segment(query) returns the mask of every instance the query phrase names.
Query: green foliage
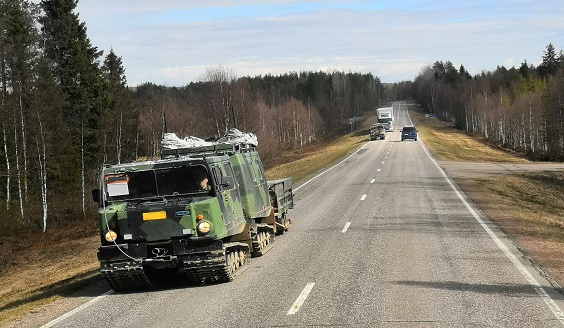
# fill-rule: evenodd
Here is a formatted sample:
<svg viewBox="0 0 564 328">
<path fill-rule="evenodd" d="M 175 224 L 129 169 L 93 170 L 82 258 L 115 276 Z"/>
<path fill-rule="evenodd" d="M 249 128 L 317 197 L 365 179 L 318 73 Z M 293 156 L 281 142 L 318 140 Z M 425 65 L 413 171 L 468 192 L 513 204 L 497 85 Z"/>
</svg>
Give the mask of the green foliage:
<svg viewBox="0 0 564 328">
<path fill-rule="evenodd" d="M 65 96 L 66 103 L 63 109 L 65 123 L 70 127 L 72 135 L 77 144 L 84 144 L 84 150 L 85 164 L 87 168 L 92 168 L 97 166 L 101 158 L 99 142 L 100 116 L 106 105 L 104 97 L 104 83 L 101 76 L 98 60 L 102 53 L 92 46 L 86 34 L 86 25 L 78 20 L 78 14 L 74 13 L 78 0 L 45 0 L 40 3 L 45 14 L 40 19 L 42 27 L 45 54 L 52 64 L 54 74 Z"/>
<path fill-rule="evenodd" d="M 533 77 L 523 78 L 519 79 L 517 83 L 513 86 L 512 91 L 513 99 L 517 99 L 527 93 L 532 92 L 530 93 L 542 92 L 546 89 L 547 85 L 546 81 L 542 79 Z"/>
<path fill-rule="evenodd" d="M 126 84 L 127 82 L 123 65 L 122 58 L 117 56 L 112 48 L 106 57 L 102 66 L 102 73 L 107 86 L 106 95 L 106 100 L 107 105 L 101 115 L 101 135 L 103 136 L 100 140 L 103 151 L 103 161 L 106 163 L 120 163 L 123 161 L 132 161 L 136 159 L 137 153 L 137 140 L 135 137 L 138 133 L 138 113 L 135 109 L 131 96 Z"/>
</svg>

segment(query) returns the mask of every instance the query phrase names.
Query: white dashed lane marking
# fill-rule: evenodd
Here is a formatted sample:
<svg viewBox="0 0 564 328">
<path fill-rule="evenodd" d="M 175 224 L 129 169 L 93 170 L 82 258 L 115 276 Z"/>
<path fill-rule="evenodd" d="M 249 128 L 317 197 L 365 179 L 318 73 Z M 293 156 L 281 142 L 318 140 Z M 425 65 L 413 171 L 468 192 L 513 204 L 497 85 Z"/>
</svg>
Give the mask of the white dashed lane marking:
<svg viewBox="0 0 564 328">
<path fill-rule="evenodd" d="M 308 283 L 302 292 L 296 300 L 290 309 L 287 313 L 287 315 L 292 315 L 298 312 L 301 307 L 305 301 L 308 295 L 311 291 L 315 284 L 315 283 L 311 282 L 313 283 Z"/>
<path fill-rule="evenodd" d="M 348 229 L 351 224 L 351 222 L 347 222 L 344 227 L 342 231 L 341 232 L 341 233 L 345 233 Z"/>
</svg>

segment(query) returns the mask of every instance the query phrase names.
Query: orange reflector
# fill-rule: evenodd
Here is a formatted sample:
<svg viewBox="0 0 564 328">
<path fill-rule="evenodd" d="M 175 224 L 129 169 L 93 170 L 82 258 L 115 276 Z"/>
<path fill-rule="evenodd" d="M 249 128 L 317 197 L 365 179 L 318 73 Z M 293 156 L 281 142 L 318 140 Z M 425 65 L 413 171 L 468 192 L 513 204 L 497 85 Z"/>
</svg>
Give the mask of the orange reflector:
<svg viewBox="0 0 564 328">
<path fill-rule="evenodd" d="M 153 212 L 143 213 L 143 220 L 155 220 L 166 219 L 166 213 L 165 211 L 162 211 L 158 212 Z"/>
<path fill-rule="evenodd" d="M 204 216 L 200 214 L 199 215 L 198 214 L 196 218 L 197 220 L 201 220 L 205 217 Z"/>
</svg>

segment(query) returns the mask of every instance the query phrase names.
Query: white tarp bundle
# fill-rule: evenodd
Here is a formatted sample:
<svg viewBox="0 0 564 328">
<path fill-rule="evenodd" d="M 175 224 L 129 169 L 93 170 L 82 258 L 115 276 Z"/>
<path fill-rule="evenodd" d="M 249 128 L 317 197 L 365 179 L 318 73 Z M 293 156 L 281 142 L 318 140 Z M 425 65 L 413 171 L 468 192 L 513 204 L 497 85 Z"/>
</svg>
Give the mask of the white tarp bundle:
<svg viewBox="0 0 564 328">
<path fill-rule="evenodd" d="M 235 129 L 230 129 L 223 137 L 214 142 L 209 142 L 199 138 L 191 136 L 181 139 L 174 133 L 165 133 L 160 146 L 164 149 L 194 148 L 198 147 L 209 146 L 220 144 L 250 144 L 256 147 L 258 144 L 258 138 L 252 133 L 245 133 Z"/>
<path fill-rule="evenodd" d="M 164 149 L 192 148 L 198 147 L 209 146 L 214 144 L 212 142 L 208 142 L 202 139 L 195 137 L 190 136 L 183 139 L 179 138 L 175 133 L 165 133 L 161 142 L 161 147 Z"/>
<path fill-rule="evenodd" d="M 254 146 L 258 146 L 258 140 L 255 134 L 251 133 L 245 133 L 240 131 L 236 129 L 230 129 L 224 136 L 217 141 L 218 144 L 224 143 L 233 144 L 250 144 Z"/>
</svg>

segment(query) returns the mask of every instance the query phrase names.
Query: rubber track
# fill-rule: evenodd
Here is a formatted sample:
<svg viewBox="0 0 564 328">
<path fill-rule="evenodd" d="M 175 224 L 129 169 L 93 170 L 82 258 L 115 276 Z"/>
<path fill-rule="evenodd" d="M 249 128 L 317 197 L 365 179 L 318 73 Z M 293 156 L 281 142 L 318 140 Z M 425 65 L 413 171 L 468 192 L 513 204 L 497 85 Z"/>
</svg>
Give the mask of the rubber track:
<svg viewBox="0 0 564 328">
<path fill-rule="evenodd" d="M 223 251 L 192 254 L 183 256 L 183 263 L 184 269 L 187 275 L 188 282 L 195 284 L 201 284 L 217 282 L 227 282 L 232 281 L 243 271 L 248 267 L 250 260 L 250 253 L 247 244 L 239 243 L 231 243 L 229 244 L 225 244 Z M 228 268 L 225 253 L 235 251 L 243 250 L 246 256 L 245 261 L 235 272 L 231 273 Z"/>
<path fill-rule="evenodd" d="M 270 236 L 268 244 L 265 247 L 261 248 L 259 243 L 258 240 L 258 234 L 254 236 L 253 241 L 252 239 L 253 252 L 251 253 L 252 257 L 259 257 L 267 253 L 274 245 L 274 233 L 270 233 Z M 268 230 L 259 230 L 259 232 L 265 232 Z"/>
<path fill-rule="evenodd" d="M 140 290 L 151 289 L 153 286 L 142 268 L 137 268 L 129 270 L 109 271 L 101 271 L 102 277 L 107 281 L 110 286 L 114 291 L 123 292 Z"/>
</svg>

